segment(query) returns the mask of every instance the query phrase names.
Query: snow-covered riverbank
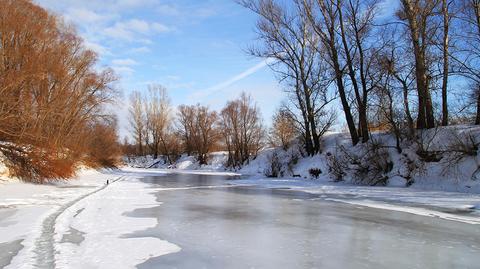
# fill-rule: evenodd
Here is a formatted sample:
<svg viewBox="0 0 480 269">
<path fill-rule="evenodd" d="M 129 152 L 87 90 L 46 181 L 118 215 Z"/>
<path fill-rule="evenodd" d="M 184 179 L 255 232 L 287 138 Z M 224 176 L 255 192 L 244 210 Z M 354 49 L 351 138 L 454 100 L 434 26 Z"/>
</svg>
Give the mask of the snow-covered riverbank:
<svg viewBox="0 0 480 269">
<path fill-rule="evenodd" d="M 106 171 L 102 172 L 91 170 L 85 170 L 79 172 L 78 176 L 72 180 L 43 185 L 32 184 L 13 180 L 5 181 L 0 184 L 0 243 L 5 245 L 12 244 L 12 253 L 4 253 L 0 254 L 0 267 L 13 262 L 12 268 L 29 267 L 34 258 L 34 253 L 30 250 L 34 249 L 35 241 L 41 233 L 44 220 L 60 208 L 80 197 L 105 186 L 107 180 L 112 181 L 121 176 L 120 174 L 114 171 Z M 13 260 L 10 260 L 18 253 L 22 253 Z"/>
<path fill-rule="evenodd" d="M 248 177 L 250 178 L 232 181 L 236 184 L 243 185 L 252 185 L 264 188 L 280 188 L 306 192 L 320 195 L 321 199 L 375 208 L 405 212 L 425 216 L 436 217 L 473 224 L 480 224 L 480 195 L 464 193 L 441 191 L 430 191 L 411 188 L 381 187 L 361 186 L 349 184 L 317 181 L 292 178 L 276 179 L 260 177 Z"/>
<path fill-rule="evenodd" d="M 158 206 L 152 191 L 137 178 L 150 175 L 160 176 L 166 173 L 161 171 L 130 170 L 100 171 L 90 170 L 80 172 L 78 177 L 68 181 L 45 185 L 36 185 L 15 181 L 5 182 L 0 185 L 0 247 L 2 251 L 0 255 L 0 268 L 34 268 L 38 266 L 48 268 L 55 266 L 59 268 L 131 268 L 149 258 L 175 252 L 180 250 L 178 246 L 156 238 L 129 238 L 125 236 L 136 231 L 153 227 L 157 224 L 155 219 L 126 217 L 125 213 L 139 207 Z M 133 245 L 137 246 L 130 250 L 128 255 L 124 255 L 124 250 Z"/>
<path fill-rule="evenodd" d="M 6 268 L 31 268 L 41 260 L 43 264 L 48 264 L 48 259 L 54 259 L 58 267 L 65 268 L 81 268 L 85 264 L 81 257 L 89 256 L 92 261 L 103 261 L 102 268 L 114 268 L 118 266 L 129 268 L 152 256 L 157 256 L 179 251 L 179 246 L 157 238 L 146 238 L 138 239 L 125 236 L 139 230 L 144 230 L 157 224 L 154 218 L 129 218 L 124 214 L 138 207 L 147 208 L 160 205 L 150 189 L 138 179 L 147 176 L 159 176 L 171 173 L 232 176 L 237 175 L 237 179 L 226 182 L 225 186 L 231 185 L 299 191 L 317 195 L 317 199 L 351 204 L 357 206 L 404 212 L 427 217 L 435 217 L 470 224 L 480 224 L 480 195 L 454 192 L 428 191 L 410 188 L 378 187 L 368 187 L 349 184 L 292 178 L 275 179 L 258 176 L 243 176 L 230 172 L 160 169 L 122 168 L 122 170 L 101 172 L 93 171 L 84 171 L 74 180 L 47 185 L 34 185 L 21 182 L 9 182 L 0 184 L 0 247 L 7 251 L 0 254 L 0 267 L 10 265 Z M 125 248 L 133 244 L 139 246 L 128 258 L 117 257 L 119 248 Z M 117 261 L 122 263 L 105 263 L 105 254 Z M 101 236 L 110 239 L 98 241 Z M 206 189 L 211 186 L 201 186 Z M 107 179 L 111 184 L 107 186 Z"/>
</svg>

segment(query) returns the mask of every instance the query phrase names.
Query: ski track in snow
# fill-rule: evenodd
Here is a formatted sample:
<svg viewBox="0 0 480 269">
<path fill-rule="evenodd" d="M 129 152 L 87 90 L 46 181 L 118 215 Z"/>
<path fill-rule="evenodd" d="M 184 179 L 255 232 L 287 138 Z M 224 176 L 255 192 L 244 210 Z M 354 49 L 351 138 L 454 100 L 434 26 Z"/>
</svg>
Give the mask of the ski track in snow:
<svg viewBox="0 0 480 269">
<path fill-rule="evenodd" d="M 153 219 L 141 219 L 128 217 L 123 215 L 131 210 L 159 205 L 151 191 L 171 191 L 193 189 L 226 188 L 241 186 L 255 186 L 265 188 L 285 188 L 294 191 L 301 191 L 320 195 L 321 199 L 386 210 L 399 211 L 429 217 L 434 217 L 471 224 L 480 224 L 479 210 L 480 206 L 480 196 L 473 194 L 452 193 L 390 188 L 360 187 L 290 179 L 265 179 L 254 176 L 243 179 L 230 181 L 227 185 L 202 186 L 171 188 L 146 187 L 144 183 L 137 181 L 137 177 L 182 172 L 159 169 L 126 169 L 108 185 L 97 186 L 92 190 L 67 203 L 58 205 L 58 201 L 50 201 L 51 194 L 35 194 L 31 198 L 13 199 L 5 198 L 3 202 L 8 208 L 23 205 L 55 206 L 55 210 L 42 219 L 32 233 L 24 239 L 27 243 L 24 250 L 15 257 L 7 268 L 131 268 L 148 258 L 181 251 L 180 247 L 158 238 L 132 238 L 128 237 L 134 227 L 139 230 L 147 229 L 155 224 Z M 77 245 L 67 242 L 62 242 L 61 238 L 71 229 L 80 231 L 86 237 Z M 139 247 L 132 250 L 125 263 L 115 263 L 116 258 L 119 254 L 118 249 L 128 247 L 133 244 Z M 475 214 L 456 214 L 448 211 L 442 212 L 442 209 L 465 210 L 475 211 Z M 206 174 L 235 174 L 204 171 L 183 171 L 183 173 Z M 84 256 L 95 262 L 89 267 L 83 267 Z M 9 240 L 16 239 L 11 236 L 4 236 Z M 97 242 L 100 236 L 105 238 L 101 242 Z M 45 200 L 35 200 L 35 195 Z M 109 191 L 100 192 L 110 186 Z M 119 261 L 124 258 L 119 256 Z M 65 197 L 72 194 L 64 194 Z"/>
<path fill-rule="evenodd" d="M 42 226 L 41 234 L 35 241 L 34 252 L 36 256 L 35 259 L 35 263 L 33 267 L 38 268 L 55 268 L 55 259 L 54 255 L 55 251 L 54 243 L 55 226 L 57 218 L 69 208 L 75 204 L 89 196 L 101 191 L 108 187 L 110 185 L 105 185 L 72 201 L 60 207 L 57 211 L 50 215 L 43 221 Z M 112 181 L 111 185 L 112 184 L 124 178 L 124 176 L 120 176 Z"/>
<path fill-rule="evenodd" d="M 38 229 L 33 232 L 28 236 L 29 246 L 15 256 L 6 268 L 82 268 L 132 268 L 150 258 L 180 251 L 180 247 L 167 241 L 152 237 L 130 237 L 133 231 L 147 229 L 156 225 L 156 218 L 135 218 L 124 215 L 135 209 L 161 205 L 151 191 L 159 191 L 158 189 L 146 187 L 145 183 L 139 182 L 136 176 L 122 175 L 111 180 L 109 185 L 100 186 L 58 207 L 41 221 Z M 82 239 L 78 242 L 64 240 L 66 236 L 71 235 L 71 231 L 76 231 L 82 235 Z M 125 256 L 124 249 L 129 249 L 129 254 Z M 222 187 L 228 186 L 206 186 L 207 188 Z"/>
<path fill-rule="evenodd" d="M 151 258 L 177 252 L 181 250 L 179 246 L 157 237 L 147 236 L 134 236 L 135 232 L 155 228 L 159 221 L 153 217 L 133 217 L 128 214 L 137 209 L 155 208 L 161 205 L 154 194 L 155 190 L 146 183 L 141 182 L 138 178 L 141 174 L 127 176 L 117 183 L 112 185 L 108 190 L 90 196 L 76 203 L 67 209 L 60 215 L 55 224 L 54 244 L 55 252 L 55 268 L 67 268 L 71 269 L 96 268 L 106 269 L 133 268 Z M 80 241 L 63 240 L 65 236 L 71 235 L 71 230 L 76 231 L 82 235 Z M 129 250 L 127 256 L 125 250 Z"/>
</svg>

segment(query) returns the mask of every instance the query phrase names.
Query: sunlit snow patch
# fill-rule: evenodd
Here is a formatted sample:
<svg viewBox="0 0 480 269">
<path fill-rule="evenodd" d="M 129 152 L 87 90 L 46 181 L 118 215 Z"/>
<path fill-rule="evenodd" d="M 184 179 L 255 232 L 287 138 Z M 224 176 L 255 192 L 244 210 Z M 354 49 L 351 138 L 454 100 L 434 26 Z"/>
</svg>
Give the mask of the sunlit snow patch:
<svg viewBox="0 0 480 269">
<path fill-rule="evenodd" d="M 124 214 L 138 208 L 146 208 L 159 205 L 150 189 L 145 188 L 145 184 L 135 180 L 128 180 L 112 184 L 106 190 L 93 195 L 69 208 L 57 221 L 55 242 L 57 254 L 55 255 L 57 268 L 132 268 L 150 258 L 180 251 L 180 247 L 166 241 L 152 237 L 144 237 L 132 238 L 128 236 L 137 231 L 143 230 L 157 226 L 156 218 L 141 218 L 129 217 Z M 67 234 L 71 228 L 81 231 L 85 240 L 81 242 L 62 242 L 63 235 Z"/>
</svg>

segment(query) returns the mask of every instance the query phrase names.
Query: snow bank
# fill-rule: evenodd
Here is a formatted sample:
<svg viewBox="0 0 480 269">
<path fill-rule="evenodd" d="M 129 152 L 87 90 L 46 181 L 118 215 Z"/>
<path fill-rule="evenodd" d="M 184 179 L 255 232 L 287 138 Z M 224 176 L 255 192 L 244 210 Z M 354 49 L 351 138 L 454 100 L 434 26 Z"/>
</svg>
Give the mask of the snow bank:
<svg viewBox="0 0 480 269">
<path fill-rule="evenodd" d="M 267 172 L 272 163 L 272 155 L 280 159 L 280 177 L 314 180 L 320 183 L 330 182 L 339 180 L 335 172 L 335 168 L 341 169 L 343 174 L 340 180 L 344 182 L 357 185 L 368 184 L 376 180 L 366 181 L 366 177 L 371 177 L 374 172 L 380 185 L 384 184 L 390 187 L 408 187 L 416 189 L 472 193 L 480 193 L 480 152 L 478 148 L 480 144 L 480 126 L 454 126 L 430 130 L 420 134 L 417 142 L 402 142 L 402 150 L 400 154 L 395 147 L 395 138 L 390 134 L 380 132 L 372 134 L 372 144 L 362 144 L 352 147 L 349 137 L 344 133 L 328 133 L 323 137 L 321 154 L 302 157 L 299 152 L 290 150 L 286 152 L 280 149 L 268 149 L 260 152 L 259 156 L 239 171 L 244 174 L 269 176 Z M 419 156 L 420 146 L 416 143 L 420 143 L 426 152 L 437 155 L 438 160 L 425 161 Z M 312 174 L 311 170 L 321 171 L 318 177 Z M 379 148 L 377 153 L 372 153 L 375 146 Z M 336 160 L 339 167 L 335 167 L 332 160 Z M 368 168 L 374 171 L 369 173 Z"/>
<path fill-rule="evenodd" d="M 4 182 L 13 181 L 17 181 L 17 179 L 13 178 L 12 178 L 6 165 L 5 164 L 5 158 L 1 152 L 0 153 L 0 183 Z"/>
<path fill-rule="evenodd" d="M 409 187 L 414 189 L 472 193 L 480 193 L 480 153 L 478 148 L 480 144 L 480 126 L 451 126 L 429 130 L 419 133 L 416 139 L 409 141 L 405 140 L 401 142 L 402 152 L 397 152 L 395 138 L 392 134 L 381 132 L 372 133 L 371 143 L 362 144 L 352 147 L 349 135 L 345 133 L 329 132 L 322 139 L 322 152 L 314 156 L 305 156 L 302 152 L 301 146 L 295 144 L 286 151 L 278 148 L 271 148 L 263 150 L 240 169 L 232 171 L 245 175 L 290 178 L 296 178 L 300 180 L 314 180 L 319 184 L 335 181 L 358 185 L 373 184 L 394 187 Z M 172 166 L 167 165 L 162 159 L 154 160 L 150 157 L 132 158 L 128 165 L 134 167 L 149 167 L 156 162 L 155 168 L 173 168 L 177 171 L 226 171 L 231 169 L 224 167 L 228 156 L 226 152 L 211 153 L 208 165 L 200 165 L 194 157 L 184 155 Z"/>
<path fill-rule="evenodd" d="M 120 175 L 104 171 L 82 170 L 77 177 L 68 181 L 57 182 L 50 184 L 42 185 L 38 185 L 17 181 L 3 182 L 0 186 L 0 206 L 2 217 L 0 220 L 0 226 L 2 230 L 0 234 L 0 243 L 6 243 L 18 240 L 23 240 L 21 244 L 24 246 L 19 255 L 15 256 L 9 268 L 30 268 L 34 261 L 35 257 L 33 252 L 35 241 L 41 232 L 43 220 L 45 219 L 65 204 L 104 185 L 107 179 L 112 180 Z"/>
<path fill-rule="evenodd" d="M 148 188 L 135 177 L 129 177 L 109 186 L 107 191 L 100 192 L 88 197 L 66 210 L 57 220 L 55 241 L 57 268 L 132 268 L 150 258 L 180 251 L 180 247 L 158 238 L 148 237 L 137 238 L 128 236 L 136 231 L 155 227 L 157 223 L 156 218 L 136 218 L 124 216 L 126 213 L 137 208 L 148 208 L 158 204 L 155 197 Z M 64 236 L 69 234 L 72 228 L 78 233 L 84 234 L 83 242 L 64 242 Z"/>
<path fill-rule="evenodd" d="M 128 157 L 124 158 L 124 162 L 128 167 L 139 168 L 171 169 L 174 169 L 179 171 L 184 170 L 192 170 L 215 171 L 226 171 L 225 164 L 228 157 L 228 153 L 222 151 L 220 152 L 214 152 L 209 154 L 208 163 L 207 165 L 200 165 L 194 156 L 189 156 L 184 154 L 172 165 L 169 164 L 164 157 L 160 157 L 155 159 L 151 156 L 132 157 Z"/>
</svg>

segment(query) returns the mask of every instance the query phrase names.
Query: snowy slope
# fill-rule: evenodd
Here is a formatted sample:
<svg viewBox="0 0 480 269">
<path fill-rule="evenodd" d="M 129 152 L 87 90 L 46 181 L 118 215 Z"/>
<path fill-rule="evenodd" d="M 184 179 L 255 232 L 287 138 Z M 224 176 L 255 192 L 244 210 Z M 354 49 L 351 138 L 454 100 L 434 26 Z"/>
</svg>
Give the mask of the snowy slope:
<svg viewBox="0 0 480 269">
<path fill-rule="evenodd" d="M 470 193 L 480 193 L 480 160 L 478 147 L 480 143 L 480 126 L 450 126 L 426 131 L 418 136 L 416 141 L 402 141 L 402 150 L 400 154 L 395 148 L 395 140 L 393 135 L 379 132 L 372 134 L 371 144 L 362 144 L 352 147 L 348 133 L 327 133 L 322 139 L 322 152 L 314 156 L 305 156 L 299 146 L 295 145 L 286 151 L 271 148 L 263 150 L 240 169 L 234 171 L 245 175 L 258 176 L 272 176 L 272 166 L 276 166 L 278 171 L 275 176 L 300 180 L 314 180 L 319 184 L 327 183 L 338 180 L 338 176 L 332 170 L 332 160 L 336 160 L 343 172 L 341 182 L 359 185 L 368 185 L 377 182 L 378 185 L 386 185 L 392 187 L 409 187 L 414 189 L 461 192 Z M 208 165 L 200 166 L 194 157 L 184 155 L 171 168 L 178 170 L 194 170 L 223 171 L 231 169 L 225 167 L 227 152 L 217 152 L 211 154 Z M 170 167 L 163 161 L 153 160 L 147 156 L 128 161 L 128 166 L 139 167 L 150 167 L 152 163 L 159 162 L 154 168 L 165 168 Z M 378 172 L 375 178 L 368 181 L 364 179 L 372 175 L 360 173 L 362 168 L 366 167 L 371 169 L 376 167 L 369 162 L 375 162 L 379 160 L 380 165 L 388 166 L 383 168 L 388 170 Z M 429 161 L 423 161 L 418 154 L 420 144 L 428 151 L 438 155 L 439 160 Z M 378 151 L 380 155 L 368 158 L 371 147 L 380 147 Z M 470 150 L 469 154 L 462 154 L 451 150 Z M 309 172 L 313 169 L 319 171 L 320 175 L 316 177 Z M 272 164 L 273 159 L 278 163 Z M 354 163 L 359 161 L 360 165 Z"/>
</svg>

